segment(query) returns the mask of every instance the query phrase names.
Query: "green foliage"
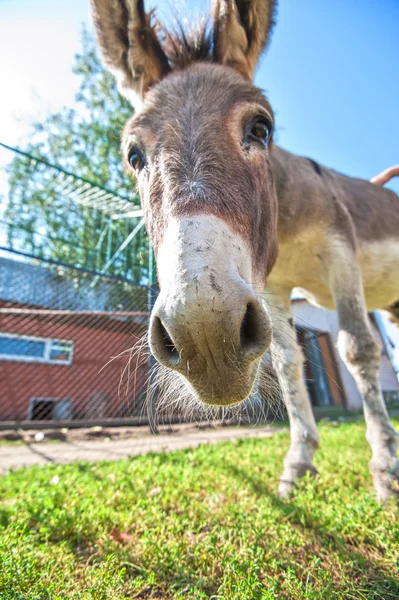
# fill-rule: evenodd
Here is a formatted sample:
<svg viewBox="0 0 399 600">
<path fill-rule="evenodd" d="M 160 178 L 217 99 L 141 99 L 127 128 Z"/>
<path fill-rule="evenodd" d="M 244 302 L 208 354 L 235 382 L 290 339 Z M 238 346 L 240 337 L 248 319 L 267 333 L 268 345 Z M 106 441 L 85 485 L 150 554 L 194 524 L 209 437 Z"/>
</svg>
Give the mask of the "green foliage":
<svg viewBox="0 0 399 600">
<path fill-rule="evenodd" d="M 316 463 L 321 477 L 302 481 L 293 500 L 283 501 L 276 496 L 277 484 L 289 440 L 287 433 L 281 432 L 268 439 L 251 439 L 165 454 L 150 455 L 117 462 L 31 468 L 12 473 L 0 480 L 0 597 L 5 600 L 59 598 L 77 599 L 174 598 L 239 600 L 304 599 L 324 600 L 357 599 L 393 600 L 399 598 L 399 531 L 398 508 L 393 504 L 384 509 L 375 502 L 367 466 L 369 454 L 363 423 L 343 423 L 337 427 L 327 424 L 321 426 L 321 446 Z"/>
<path fill-rule="evenodd" d="M 107 260 L 117 249 L 138 222 L 131 219 L 112 221 L 108 215 L 101 211 L 79 205 L 68 192 L 68 186 L 58 183 L 56 174 L 42 164 L 30 161 L 25 157 L 17 155 L 8 168 L 9 184 L 9 196 L 5 216 L 9 246 L 35 255 L 98 271 L 102 270 Z M 131 194 L 135 183 L 122 171 L 120 151 L 120 133 L 126 121 L 132 114 L 132 108 L 117 92 L 113 78 L 101 65 L 92 36 L 84 29 L 82 37 L 82 53 L 75 57 L 74 71 L 80 78 L 80 87 L 74 108 L 65 108 L 58 113 L 49 115 L 45 122 L 36 124 L 34 134 L 30 142 L 24 150 L 29 154 L 35 156 L 106 188 L 132 200 L 131 211 L 139 205 L 138 196 Z M 135 241 L 111 267 L 106 274 L 118 275 L 140 282 L 148 275 L 148 240 L 143 229 Z"/>
</svg>

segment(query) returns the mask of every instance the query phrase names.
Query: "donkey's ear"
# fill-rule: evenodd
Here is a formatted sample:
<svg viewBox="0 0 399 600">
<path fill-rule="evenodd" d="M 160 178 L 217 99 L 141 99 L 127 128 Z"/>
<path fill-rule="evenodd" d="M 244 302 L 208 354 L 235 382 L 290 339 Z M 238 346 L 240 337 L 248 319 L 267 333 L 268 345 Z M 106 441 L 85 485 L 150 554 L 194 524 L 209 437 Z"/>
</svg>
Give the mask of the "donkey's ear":
<svg viewBox="0 0 399 600">
<path fill-rule="evenodd" d="M 151 21 L 151 13 L 147 14 L 144 8 L 144 0 L 91 0 L 94 23 L 105 66 L 115 76 L 120 93 L 130 100 L 135 107 L 139 106 L 145 94 L 151 86 L 164 77 L 170 69 L 168 61 L 156 34 L 155 28 Z"/>
<path fill-rule="evenodd" d="M 214 31 L 214 45 L 215 61 L 230 66 L 238 71 L 246 78 L 252 79 L 257 62 L 260 55 L 269 41 L 277 5 L 277 0 L 214 0 L 213 7 Z"/>
</svg>

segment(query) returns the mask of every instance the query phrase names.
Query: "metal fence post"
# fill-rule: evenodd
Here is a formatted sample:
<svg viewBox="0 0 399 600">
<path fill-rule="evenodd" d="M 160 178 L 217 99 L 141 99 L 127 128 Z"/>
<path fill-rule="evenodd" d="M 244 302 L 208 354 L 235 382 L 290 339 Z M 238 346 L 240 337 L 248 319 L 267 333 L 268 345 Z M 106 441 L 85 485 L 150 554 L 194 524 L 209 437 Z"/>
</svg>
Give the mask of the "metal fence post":
<svg viewBox="0 0 399 600">
<path fill-rule="evenodd" d="M 150 429 L 153 434 L 159 433 L 158 423 L 156 419 L 157 403 L 157 392 L 154 385 L 154 371 L 155 359 L 151 352 L 149 358 L 149 376 L 147 392 L 147 412 Z M 148 300 L 148 312 L 150 316 L 156 300 L 157 294 L 155 287 L 156 280 L 155 267 L 155 258 L 153 248 L 150 241 L 149 244 L 149 277 Z"/>
</svg>

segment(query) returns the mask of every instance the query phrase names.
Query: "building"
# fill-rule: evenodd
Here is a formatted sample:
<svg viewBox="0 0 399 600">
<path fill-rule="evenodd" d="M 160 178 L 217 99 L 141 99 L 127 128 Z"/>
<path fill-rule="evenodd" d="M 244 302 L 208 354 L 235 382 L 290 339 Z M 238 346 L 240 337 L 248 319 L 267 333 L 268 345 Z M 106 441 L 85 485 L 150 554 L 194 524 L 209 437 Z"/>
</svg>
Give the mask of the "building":
<svg viewBox="0 0 399 600">
<path fill-rule="evenodd" d="M 341 406 L 349 410 L 359 410 L 362 406 L 361 396 L 351 375 L 337 353 L 335 343 L 338 333 L 338 321 L 336 312 L 315 306 L 309 303 L 303 298 L 293 299 L 292 308 L 299 341 L 303 349 L 305 357 L 305 377 L 310 396 L 314 407 L 323 408 Z M 380 382 L 385 399 L 389 403 L 397 402 L 399 398 L 399 384 L 398 377 L 392 362 L 392 345 L 387 335 L 382 318 L 379 313 L 371 313 L 370 318 L 374 337 L 381 349 Z"/>
<path fill-rule="evenodd" d="M 129 351 L 146 332 L 148 323 L 147 300 L 147 288 L 103 276 L 97 283 L 95 278 L 75 269 L 67 271 L 46 263 L 33 263 L 0 258 L 0 421 L 80 419 L 87 420 L 138 416 L 142 415 L 148 374 L 148 358 L 143 354 L 134 359 L 129 371 Z M 132 305 L 143 310 L 128 310 Z"/>
</svg>

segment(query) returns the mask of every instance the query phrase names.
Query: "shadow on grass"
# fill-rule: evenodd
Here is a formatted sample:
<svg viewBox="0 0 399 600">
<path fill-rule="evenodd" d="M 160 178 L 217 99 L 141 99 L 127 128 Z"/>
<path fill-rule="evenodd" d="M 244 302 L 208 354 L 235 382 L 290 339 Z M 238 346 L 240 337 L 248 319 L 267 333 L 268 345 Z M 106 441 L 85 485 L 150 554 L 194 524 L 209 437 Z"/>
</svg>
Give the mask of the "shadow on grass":
<svg viewBox="0 0 399 600">
<path fill-rule="evenodd" d="M 271 504 L 281 515 L 283 519 L 294 527 L 299 527 L 306 530 L 309 543 L 303 548 L 288 548 L 286 556 L 287 569 L 292 557 L 298 580 L 308 577 L 308 569 L 310 557 L 317 556 L 324 562 L 315 569 L 324 570 L 331 570 L 331 577 L 338 589 L 344 587 L 350 582 L 354 589 L 359 588 L 362 593 L 358 597 L 373 599 L 393 600 L 399 598 L 399 576 L 395 575 L 392 565 L 381 566 L 378 558 L 372 558 L 366 544 L 363 552 L 353 547 L 343 534 L 333 531 L 326 520 L 300 505 L 300 497 L 290 502 L 281 499 L 277 496 L 276 489 L 271 490 L 261 479 L 228 462 L 223 462 L 223 469 L 257 496 L 268 498 Z M 208 595 L 217 594 L 218 586 L 215 581 L 198 581 L 195 564 L 183 563 L 162 566 L 163 573 L 158 583 L 153 584 L 152 591 L 162 588 L 177 591 L 186 588 L 197 587 Z M 150 563 L 141 565 L 139 572 L 135 565 L 129 564 L 129 546 L 121 547 L 115 551 L 121 562 L 126 568 L 127 576 L 133 578 L 147 569 L 151 572 L 154 566 Z M 80 471 L 89 471 L 93 479 L 102 479 L 86 465 L 80 465 Z M 334 573 L 334 557 L 341 567 Z M 327 502 L 320 494 L 320 503 Z M 336 554 L 329 560 L 328 552 Z M 301 552 L 301 556 L 295 555 L 296 551 Z M 357 597 L 349 594 L 348 598 Z"/>
<path fill-rule="evenodd" d="M 331 532 L 320 518 L 316 519 L 314 514 L 300 506 L 296 500 L 289 501 L 279 498 L 276 491 L 272 491 L 260 480 L 234 465 L 228 463 L 223 466 L 232 475 L 250 488 L 252 492 L 261 497 L 267 497 L 272 505 L 276 509 L 294 526 L 301 525 L 313 536 L 316 548 L 327 547 L 338 554 L 345 563 L 346 576 L 353 576 L 354 581 L 367 586 L 371 593 L 370 598 L 380 599 L 399 598 L 399 570 L 396 575 L 388 574 L 387 569 L 381 568 L 377 561 L 352 548 L 341 534 Z M 389 596 L 380 596 L 379 591 L 389 592 Z M 380 586 L 378 591 L 375 587 L 376 583 Z M 324 498 L 320 498 L 320 502 L 324 502 Z M 382 584 L 385 590 L 380 589 Z M 311 554 L 315 554 L 314 549 Z"/>
</svg>

